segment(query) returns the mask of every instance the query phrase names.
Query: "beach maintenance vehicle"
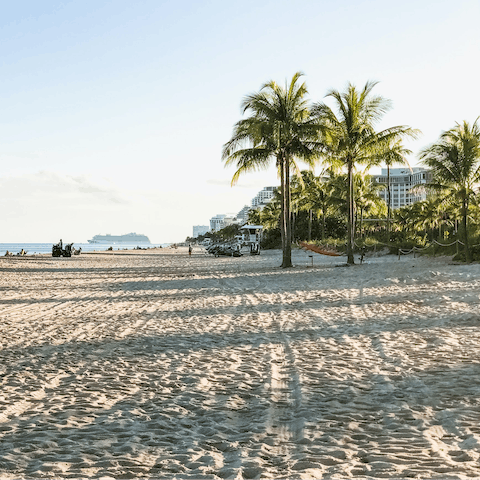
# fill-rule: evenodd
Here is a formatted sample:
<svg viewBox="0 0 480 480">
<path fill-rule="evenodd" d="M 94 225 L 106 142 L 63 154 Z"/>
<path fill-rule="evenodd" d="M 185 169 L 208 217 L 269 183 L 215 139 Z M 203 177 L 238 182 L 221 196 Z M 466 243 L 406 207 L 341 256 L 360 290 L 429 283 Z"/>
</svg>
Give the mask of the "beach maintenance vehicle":
<svg viewBox="0 0 480 480">
<path fill-rule="evenodd" d="M 63 245 L 62 239 L 61 238 L 59 243 L 52 246 L 52 256 L 55 257 L 70 257 L 73 255 L 71 254 L 76 255 L 80 254 L 81 250 L 81 248 L 77 250 L 77 249 L 73 248 L 73 243 Z"/>
<path fill-rule="evenodd" d="M 209 244 L 206 248 L 207 252 L 215 256 L 215 257 L 222 256 L 230 256 L 237 257 L 242 256 L 241 249 L 241 245 L 236 238 L 235 240 L 223 242 L 213 243 Z"/>
</svg>

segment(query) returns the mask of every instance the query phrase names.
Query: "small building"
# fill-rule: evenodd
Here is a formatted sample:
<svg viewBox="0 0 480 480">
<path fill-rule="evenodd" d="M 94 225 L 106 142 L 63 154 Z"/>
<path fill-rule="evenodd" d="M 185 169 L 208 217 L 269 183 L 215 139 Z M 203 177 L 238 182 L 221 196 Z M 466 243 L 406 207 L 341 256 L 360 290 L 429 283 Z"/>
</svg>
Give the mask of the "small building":
<svg viewBox="0 0 480 480">
<path fill-rule="evenodd" d="M 247 244 L 260 242 L 263 229 L 263 225 L 244 225 L 241 229 L 242 237 L 242 241 Z"/>
<path fill-rule="evenodd" d="M 250 247 L 250 254 L 255 255 L 260 255 L 260 244 L 262 236 L 263 226 L 261 225 L 245 225 L 241 228 L 242 244 Z"/>
</svg>

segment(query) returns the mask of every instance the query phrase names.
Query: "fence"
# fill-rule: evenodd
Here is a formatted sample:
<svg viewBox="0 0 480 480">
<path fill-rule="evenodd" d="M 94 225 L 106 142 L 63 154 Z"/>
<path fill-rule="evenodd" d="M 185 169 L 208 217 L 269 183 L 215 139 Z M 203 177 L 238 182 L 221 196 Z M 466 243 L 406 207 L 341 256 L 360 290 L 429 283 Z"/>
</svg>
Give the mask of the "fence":
<svg viewBox="0 0 480 480">
<path fill-rule="evenodd" d="M 437 245 L 441 247 L 450 247 L 454 245 L 457 245 L 457 249 L 459 244 L 460 245 L 464 246 L 465 244 L 459 240 L 457 240 L 449 244 L 443 244 L 435 240 L 433 242 L 428 245 L 424 247 L 416 247 L 416 246 L 411 249 L 408 250 L 399 248 L 398 253 L 398 257 L 400 260 L 401 255 L 408 255 L 412 253 L 413 253 L 415 259 L 415 256 L 418 251 L 419 252 L 423 251 L 433 246 Z M 473 245 L 469 247 L 472 248 L 480 246 L 480 244 L 476 244 L 478 245 Z"/>
<path fill-rule="evenodd" d="M 415 246 L 410 249 L 406 249 L 398 248 L 398 260 L 403 255 L 409 255 L 413 253 L 415 259 L 416 253 L 427 250 L 433 246 L 437 245 L 441 247 L 450 247 L 457 244 L 457 253 L 458 251 L 458 245 L 464 246 L 465 244 L 459 240 L 457 240 L 449 244 L 443 244 L 435 240 L 424 247 L 419 247 Z M 377 245 L 382 245 L 390 248 L 393 246 L 381 242 L 377 242 Z M 360 249 L 361 249 L 366 247 L 359 245 L 355 242 L 355 246 Z M 470 246 L 470 248 L 479 247 L 480 244 Z M 435 256 L 435 250 L 434 253 Z"/>
</svg>

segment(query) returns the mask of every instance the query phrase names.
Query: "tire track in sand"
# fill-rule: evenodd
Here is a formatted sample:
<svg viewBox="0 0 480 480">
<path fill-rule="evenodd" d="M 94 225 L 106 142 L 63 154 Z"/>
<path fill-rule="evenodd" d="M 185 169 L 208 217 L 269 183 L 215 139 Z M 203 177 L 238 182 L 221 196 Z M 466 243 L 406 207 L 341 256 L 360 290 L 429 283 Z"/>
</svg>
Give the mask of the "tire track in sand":
<svg viewBox="0 0 480 480">
<path fill-rule="evenodd" d="M 291 349 L 288 336 L 284 332 L 283 322 L 278 320 L 273 312 L 272 315 L 273 319 L 272 323 L 275 327 L 280 341 L 270 344 L 270 365 L 271 369 L 270 386 L 270 405 L 268 409 L 265 428 L 266 436 L 263 442 L 263 457 L 266 462 L 266 469 L 276 476 L 280 470 L 287 473 L 292 457 L 305 441 L 304 434 L 304 418 L 302 414 L 302 394 L 300 380 L 295 364 L 295 357 Z"/>
</svg>

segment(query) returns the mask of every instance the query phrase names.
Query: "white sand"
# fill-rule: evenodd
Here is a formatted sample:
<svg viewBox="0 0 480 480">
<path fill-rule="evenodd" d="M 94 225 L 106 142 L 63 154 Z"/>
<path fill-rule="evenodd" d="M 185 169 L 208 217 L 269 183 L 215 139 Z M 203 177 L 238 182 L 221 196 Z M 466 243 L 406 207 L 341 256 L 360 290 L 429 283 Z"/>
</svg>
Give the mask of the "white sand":
<svg viewBox="0 0 480 480">
<path fill-rule="evenodd" d="M 46 257 L 0 259 L 0 478 L 56 477 L 269 478 L 339 478 L 350 477 L 392 478 L 480 478 L 480 265 L 454 266 L 445 258 L 384 257 L 367 259 L 368 264 L 339 269 L 345 258 L 315 256 L 313 269 L 307 253 L 294 251 L 295 269 L 279 270 L 280 252 L 263 252 L 260 257 L 216 258 L 196 252 L 190 259 L 184 250 L 86 255 L 63 260 Z"/>
</svg>

